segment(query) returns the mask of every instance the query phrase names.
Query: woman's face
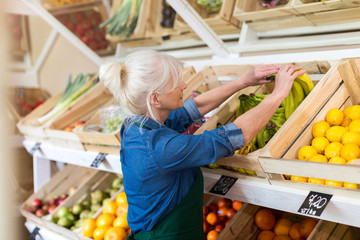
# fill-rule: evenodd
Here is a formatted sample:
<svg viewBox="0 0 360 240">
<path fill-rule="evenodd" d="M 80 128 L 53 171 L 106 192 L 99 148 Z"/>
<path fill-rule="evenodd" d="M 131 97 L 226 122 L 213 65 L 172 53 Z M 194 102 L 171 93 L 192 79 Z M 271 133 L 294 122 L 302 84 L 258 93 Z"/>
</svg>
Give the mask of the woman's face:
<svg viewBox="0 0 360 240">
<path fill-rule="evenodd" d="M 165 87 L 164 91 L 165 93 L 159 95 L 159 96 L 161 103 L 162 109 L 165 110 L 172 111 L 183 107 L 183 90 L 187 87 L 185 83 L 182 81 L 181 82 L 173 91 L 169 92 L 173 86 L 173 82 L 171 78 L 170 80 Z"/>
</svg>

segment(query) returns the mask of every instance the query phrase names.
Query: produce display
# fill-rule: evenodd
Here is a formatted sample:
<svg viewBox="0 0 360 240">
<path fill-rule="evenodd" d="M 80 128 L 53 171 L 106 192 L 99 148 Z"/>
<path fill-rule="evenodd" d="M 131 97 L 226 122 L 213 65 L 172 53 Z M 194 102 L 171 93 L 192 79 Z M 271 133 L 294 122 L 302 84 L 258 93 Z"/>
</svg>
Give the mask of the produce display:
<svg viewBox="0 0 360 240">
<path fill-rule="evenodd" d="M 217 204 L 211 202 L 208 206 L 203 205 L 204 233 L 205 234 L 204 239 L 209 240 L 215 240 L 221 232 L 229 223 L 233 217 L 234 217 L 238 210 L 240 210 L 243 205 L 243 202 L 237 200 L 233 200 L 226 198 L 220 198 Z"/>
<path fill-rule="evenodd" d="M 174 23 L 176 14 L 175 10 L 165 1 L 167 0 L 163 0 L 162 13 L 162 18 L 160 23 L 162 27 L 167 28 L 173 28 Z"/>
<path fill-rule="evenodd" d="M 59 21 L 64 25 L 72 32 L 83 42 L 94 51 L 107 49 L 108 45 L 108 41 L 105 38 L 105 30 L 100 28 L 99 26 L 102 21 L 102 17 L 99 12 L 93 10 L 84 11 L 68 14 L 64 14 L 56 16 Z"/>
<path fill-rule="evenodd" d="M 294 240 L 307 239 L 317 224 L 319 220 L 313 218 L 309 218 L 297 219 L 295 215 L 293 215 L 276 211 L 266 208 L 260 208 L 256 213 L 254 217 L 254 223 L 260 230 L 257 236 L 256 240 Z"/>
<path fill-rule="evenodd" d="M 57 210 L 56 214 L 52 214 L 51 221 L 63 227 L 73 230 L 81 227 L 85 219 L 93 217 L 102 207 L 106 208 L 108 204 L 114 196 L 123 186 L 122 182 L 122 178 L 115 178 L 112 182 L 110 187 L 105 190 L 98 189 L 88 194 L 83 195 L 77 202 L 77 203 L 70 207 L 64 206 Z"/>
<path fill-rule="evenodd" d="M 26 116 L 28 114 L 43 103 L 46 99 L 41 96 L 40 96 L 34 101 L 26 97 L 26 94 L 24 89 L 16 89 L 15 91 L 15 95 L 12 100 L 11 98 L 9 102 L 13 102 L 13 106 L 14 106 L 17 112 L 22 117 Z"/>
<path fill-rule="evenodd" d="M 196 0 L 196 3 L 206 10 L 211 13 L 219 12 L 222 6 L 223 1 L 221 0 Z"/>
<path fill-rule="evenodd" d="M 271 8 L 279 5 L 283 5 L 287 3 L 289 1 L 287 0 L 259 0 L 259 1 L 261 5 L 262 6 L 267 8 Z"/>
<path fill-rule="evenodd" d="M 78 128 L 82 127 L 85 123 L 85 121 L 78 121 L 72 125 L 70 125 L 64 128 L 64 131 L 72 132 Z"/>
<path fill-rule="evenodd" d="M 39 118 L 34 121 L 32 125 L 41 125 L 55 118 L 60 115 L 68 109 L 72 104 L 76 102 L 76 100 L 90 89 L 98 82 L 98 77 L 95 77 L 94 74 L 88 74 L 84 75 L 79 73 L 72 82 L 72 76 L 70 73 L 66 87 L 60 99 L 51 111 Z"/>
<path fill-rule="evenodd" d="M 54 195 L 47 199 L 34 198 L 31 203 L 32 204 L 26 205 L 24 205 L 24 209 L 29 212 L 34 214 L 38 217 L 43 217 L 47 215 L 52 213 L 57 207 L 58 206 L 64 202 L 66 198 L 71 195 L 76 191 L 76 187 L 71 187 L 67 192 L 60 195 Z"/>
<path fill-rule="evenodd" d="M 131 231 L 128 224 L 127 220 L 127 216 L 128 206 L 126 195 L 124 191 L 122 191 L 116 196 L 115 200 L 110 200 L 106 202 L 100 215 L 95 218 L 88 218 L 83 221 L 81 227 L 83 236 L 97 240 L 109 240 L 113 239 L 120 240 L 125 240 Z"/>
<path fill-rule="evenodd" d="M 325 117 L 325 119 L 317 122 L 312 126 L 312 132 L 313 138 L 310 145 L 307 145 L 300 148 L 298 152 L 298 159 L 300 160 L 339 164 L 348 164 L 360 158 L 360 105 L 347 106 L 342 112 L 340 109 L 334 108 L 328 111 Z M 298 176 L 291 176 L 290 179 L 294 181 L 307 182 L 317 184 L 323 184 L 331 186 L 358 189 L 358 184 L 353 183 L 349 183 L 324 179 L 310 178 Z"/>
<path fill-rule="evenodd" d="M 46 2 L 49 2 L 53 4 L 58 7 L 64 6 L 67 5 L 72 5 L 78 3 L 88 2 L 90 0 L 46 0 Z"/>
<path fill-rule="evenodd" d="M 107 20 L 105 22 L 101 23 L 100 27 L 102 28 L 106 26 L 106 32 L 112 35 L 117 35 L 121 37 L 124 37 L 128 38 L 134 31 L 136 27 L 142 2 L 142 0 L 124 0 L 121 4 L 119 8 L 116 13 Z"/>
</svg>

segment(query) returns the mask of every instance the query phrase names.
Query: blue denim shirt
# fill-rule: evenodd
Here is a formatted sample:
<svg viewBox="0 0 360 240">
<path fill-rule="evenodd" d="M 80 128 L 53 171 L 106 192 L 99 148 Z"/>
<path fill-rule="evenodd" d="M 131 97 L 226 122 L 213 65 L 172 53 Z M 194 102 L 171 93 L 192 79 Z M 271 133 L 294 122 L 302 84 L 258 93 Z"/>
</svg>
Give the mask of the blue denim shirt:
<svg viewBox="0 0 360 240">
<path fill-rule="evenodd" d="M 196 177 L 196 167 L 202 166 L 213 163 L 220 158 L 233 155 L 235 150 L 240 149 L 243 144 L 242 132 L 232 122 L 218 129 L 207 131 L 199 135 L 181 135 L 192 122 L 202 118 L 192 98 L 184 103 L 184 107 L 174 111 L 170 114 L 164 125 L 150 119 L 141 118 L 136 120 L 132 119 L 125 119 L 120 132 L 121 140 L 120 156 L 124 181 L 124 186 L 129 205 L 128 214 L 128 222 L 133 233 L 145 232 L 150 230 L 174 209 L 188 192 Z M 140 128 L 134 121 L 145 125 Z"/>
</svg>

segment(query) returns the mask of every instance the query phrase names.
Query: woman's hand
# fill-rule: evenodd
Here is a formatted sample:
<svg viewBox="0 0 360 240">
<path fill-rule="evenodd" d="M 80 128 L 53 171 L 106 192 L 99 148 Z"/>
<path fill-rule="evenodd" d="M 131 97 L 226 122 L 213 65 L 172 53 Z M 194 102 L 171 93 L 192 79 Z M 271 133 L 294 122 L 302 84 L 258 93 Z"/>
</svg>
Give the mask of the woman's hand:
<svg viewBox="0 0 360 240">
<path fill-rule="evenodd" d="M 274 89 L 272 93 L 275 94 L 280 95 L 278 96 L 284 99 L 289 95 L 289 94 L 293 84 L 293 81 L 299 76 L 305 73 L 307 71 L 303 70 L 302 69 L 301 71 L 302 67 L 297 67 L 293 65 L 283 65 L 278 72 L 275 79 L 275 85 Z"/>
<path fill-rule="evenodd" d="M 280 68 L 278 65 L 258 65 L 256 66 L 244 76 L 245 85 L 248 86 L 252 86 L 268 83 L 271 81 L 265 79 L 266 76 L 273 74 L 278 72 Z"/>
</svg>

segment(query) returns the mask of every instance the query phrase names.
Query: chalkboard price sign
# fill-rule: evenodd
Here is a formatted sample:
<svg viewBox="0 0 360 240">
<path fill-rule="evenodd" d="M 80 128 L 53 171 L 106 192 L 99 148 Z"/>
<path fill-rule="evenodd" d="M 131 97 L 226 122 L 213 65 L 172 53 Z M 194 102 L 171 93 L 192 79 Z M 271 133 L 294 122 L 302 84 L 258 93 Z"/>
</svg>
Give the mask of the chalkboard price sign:
<svg viewBox="0 0 360 240">
<path fill-rule="evenodd" d="M 308 195 L 299 209 L 298 212 L 304 214 L 312 216 L 320 216 L 321 214 L 324 210 L 332 197 L 332 195 L 328 194 L 310 191 Z"/>
<path fill-rule="evenodd" d="M 40 149 L 40 147 L 41 143 L 37 143 L 30 149 L 29 154 L 32 155 L 39 149 Z"/>
<path fill-rule="evenodd" d="M 226 194 L 237 180 L 237 178 L 234 178 L 225 176 L 221 176 L 220 178 L 212 188 L 209 192 L 212 193 L 222 195 L 226 195 Z"/>
<path fill-rule="evenodd" d="M 103 153 L 99 153 L 96 157 L 95 159 L 90 166 L 96 168 L 98 168 L 100 164 L 101 164 L 108 154 Z"/>
</svg>

